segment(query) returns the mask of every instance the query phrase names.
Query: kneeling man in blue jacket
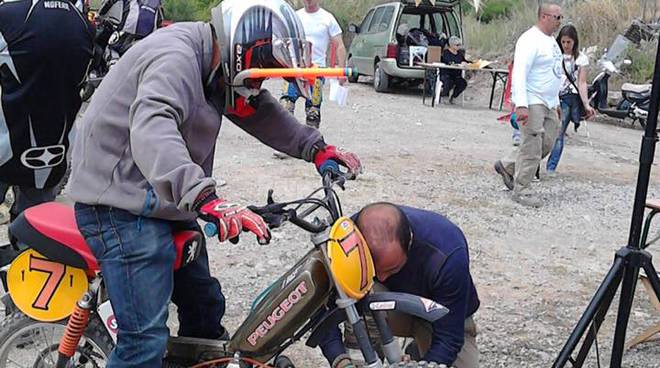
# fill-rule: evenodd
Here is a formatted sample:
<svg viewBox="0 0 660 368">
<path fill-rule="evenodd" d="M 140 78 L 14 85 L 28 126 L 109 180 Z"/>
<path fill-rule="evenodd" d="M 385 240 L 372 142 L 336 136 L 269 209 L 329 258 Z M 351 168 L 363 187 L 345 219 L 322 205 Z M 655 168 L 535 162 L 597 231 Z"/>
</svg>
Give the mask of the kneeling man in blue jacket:
<svg viewBox="0 0 660 368">
<path fill-rule="evenodd" d="M 419 209 L 380 202 L 368 205 L 353 217 L 369 246 L 373 259 L 377 278 L 380 284 L 391 291 L 408 293 L 428 298 L 448 308 L 450 313 L 432 324 L 412 316 L 388 315 L 388 322 L 395 336 L 413 337 L 419 349 L 422 360 L 459 368 L 478 368 L 479 354 L 476 343 L 476 326 L 472 317 L 480 305 L 469 269 L 469 254 L 466 239 L 460 228 L 439 214 Z M 334 327 L 322 340 L 320 345 L 324 355 L 333 368 L 351 367 L 353 363 L 347 353 L 338 327 Z"/>
</svg>

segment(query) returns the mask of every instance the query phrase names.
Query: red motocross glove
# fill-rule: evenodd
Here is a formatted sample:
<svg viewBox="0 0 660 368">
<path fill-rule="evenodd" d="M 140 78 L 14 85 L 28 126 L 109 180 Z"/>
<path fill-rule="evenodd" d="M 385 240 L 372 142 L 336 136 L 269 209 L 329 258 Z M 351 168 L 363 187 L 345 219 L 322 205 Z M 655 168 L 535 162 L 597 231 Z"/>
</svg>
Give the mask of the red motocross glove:
<svg viewBox="0 0 660 368">
<path fill-rule="evenodd" d="M 339 149 L 332 145 L 326 145 L 326 146 L 318 150 L 314 158 L 314 162 L 317 169 L 320 173 L 322 168 L 327 161 L 332 160 L 348 169 L 347 178 L 350 179 L 355 179 L 358 174 L 362 172 L 362 168 L 361 163 L 357 155 L 353 153 Z"/>
<path fill-rule="evenodd" d="M 218 198 L 213 194 L 200 205 L 198 210 L 199 216 L 203 220 L 214 224 L 217 228 L 218 237 L 220 242 L 224 242 L 225 240 L 238 241 L 238 237 L 242 230 L 251 232 L 255 234 L 260 244 L 267 244 L 271 237 L 270 233 L 266 224 L 262 218 L 245 207 L 230 203 L 223 199 Z"/>
</svg>

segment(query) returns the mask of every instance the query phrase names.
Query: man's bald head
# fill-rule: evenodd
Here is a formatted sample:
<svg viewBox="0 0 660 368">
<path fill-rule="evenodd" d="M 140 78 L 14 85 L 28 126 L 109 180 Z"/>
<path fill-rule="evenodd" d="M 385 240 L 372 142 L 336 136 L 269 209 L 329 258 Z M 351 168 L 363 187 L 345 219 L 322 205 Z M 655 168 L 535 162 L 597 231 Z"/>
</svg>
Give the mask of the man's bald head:
<svg viewBox="0 0 660 368">
<path fill-rule="evenodd" d="M 411 230 L 407 219 L 401 210 L 393 204 L 384 202 L 379 202 L 364 207 L 360 212 L 358 216 L 357 225 L 364 237 L 368 245 L 375 263 L 376 275 L 381 282 L 385 281 L 388 277 L 397 272 L 402 268 L 406 261 L 408 248 L 411 240 Z"/>
<path fill-rule="evenodd" d="M 558 3 L 552 2 L 544 2 L 539 5 L 538 14 L 537 27 L 544 33 L 550 36 L 560 28 L 563 17 L 561 13 L 561 7 Z"/>
<path fill-rule="evenodd" d="M 557 10 L 561 10 L 561 6 L 558 2 L 550 1 L 542 1 L 538 7 L 538 11 L 537 16 L 539 20 L 545 12 L 546 13 L 552 12 Z"/>
</svg>

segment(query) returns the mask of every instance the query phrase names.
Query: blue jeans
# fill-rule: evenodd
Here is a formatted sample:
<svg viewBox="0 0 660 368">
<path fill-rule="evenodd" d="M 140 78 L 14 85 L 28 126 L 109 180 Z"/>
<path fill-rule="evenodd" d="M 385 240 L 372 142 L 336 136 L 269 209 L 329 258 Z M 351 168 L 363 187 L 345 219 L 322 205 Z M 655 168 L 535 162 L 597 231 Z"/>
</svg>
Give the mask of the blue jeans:
<svg viewBox="0 0 660 368">
<path fill-rule="evenodd" d="M 561 157 L 563 151 L 565 134 L 570 122 L 580 123 L 582 114 L 579 95 L 575 94 L 570 94 L 561 96 L 560 103 L 562 119 L 560 132 L 555 142 L 547 163 L 547 171 L 555 171 Z"/>
<path fill-rule="evenodd" d="M 177 272 L 172 271 L 176 254 L 173 242 L 173 231 L 197 228 L 197 223 L 179 223 L 153 218 L 139 217 L 120 209 L 104 206 L 92 206 L 76 203 L 75 208 L 76 219 L 79 229 L 99 262 L 118 325 L 118 335 L 117 344 L 110 356 L 107 367 L 161 367 L 169 334 L 166 324 L 170 299 L 178 306 L 179 336 L 206 338 L 218 338 L 225 332 L 220 322 L 225 310 L 225 301 L 218 281 L 210 276 L 206 247 L 202 246 L 199 256 L 196 260 Z"/>
</svg>

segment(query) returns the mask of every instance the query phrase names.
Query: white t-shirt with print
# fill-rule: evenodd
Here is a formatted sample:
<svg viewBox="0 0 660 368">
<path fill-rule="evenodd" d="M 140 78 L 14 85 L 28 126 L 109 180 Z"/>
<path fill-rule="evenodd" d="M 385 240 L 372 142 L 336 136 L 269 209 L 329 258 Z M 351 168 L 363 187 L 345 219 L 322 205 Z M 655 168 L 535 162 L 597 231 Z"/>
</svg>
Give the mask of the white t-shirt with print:
<svg viewBox="0 0 660 368">
<path fill-rule="evenodd" d="M 578 85 L 578 77 L 579 69 L 589 65 L 589 59 L 584 53 L 579 53 L 577 58 L 578 59 L 574 60 L 573 55 L 568 55 L 564 54 L 564 64 L 567 72 L 561 71 L 563 72 L 561 82 L 561 86 L 559 95 L 562 96 L 568 94 L 577 94 L 579 93 L 567 77 L 566 72 L 570 75 L 572 80 L 575 85 Z"/>
<path fill-rule="evenodd" d="M 325 67 L 328 47 L 330 43 L 330 39 L 342 33 L 340 26 L 333 15 L 320 7 L 315 13 L 308 13 L 305 8 L 301 8 L 297 12 L 303 26 L 306 36 L 307 41 L 312 43 L 313 52 L 312 59 L 313 63 L 320 67 Z"/>
<path fill-rule="evenodd" d="M 519 107 L 527 107 L 533 104 L 543 104 L 549 108 L 553 108 L 559 105 L 559 92 L 563 73 L 562 64 L 562 52 L 554 38 L 545 34 L 538 27 L 534 26 L 521 35 L 516 44 L 513 70 L 512 75 L 512 102 Z"/>
</svg>

